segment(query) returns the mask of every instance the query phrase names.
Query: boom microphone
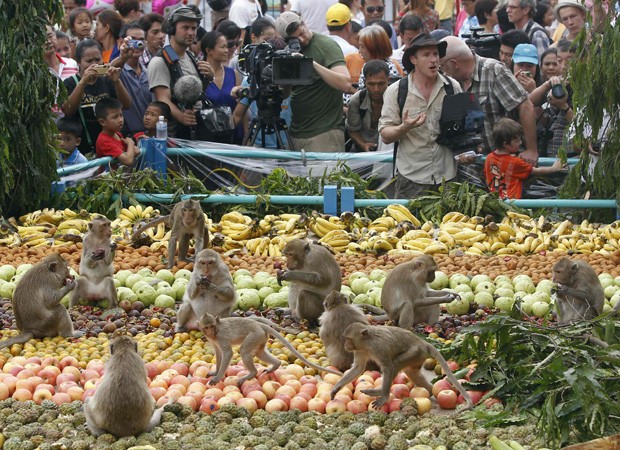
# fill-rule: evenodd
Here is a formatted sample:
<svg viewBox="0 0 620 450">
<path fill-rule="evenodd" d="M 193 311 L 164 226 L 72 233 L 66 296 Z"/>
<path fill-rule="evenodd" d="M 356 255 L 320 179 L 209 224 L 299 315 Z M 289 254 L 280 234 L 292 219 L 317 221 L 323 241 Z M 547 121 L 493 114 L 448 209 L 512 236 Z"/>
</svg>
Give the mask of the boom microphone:
<svg viewBox="0 0 620 450">
<path fill-rule="evenodd" d="M 194 75 L 184 75 L 178 79 L 174 86 L 174 97 L 178 104 L 181 110 L 193 110 L 196 102 L 200 100 L 203 94 L 203 87 L 200 78 Z M 196 140 L 196 130 L 194 126 L 190 126 L 190 136 L 191 140 Z"/>
</svg>

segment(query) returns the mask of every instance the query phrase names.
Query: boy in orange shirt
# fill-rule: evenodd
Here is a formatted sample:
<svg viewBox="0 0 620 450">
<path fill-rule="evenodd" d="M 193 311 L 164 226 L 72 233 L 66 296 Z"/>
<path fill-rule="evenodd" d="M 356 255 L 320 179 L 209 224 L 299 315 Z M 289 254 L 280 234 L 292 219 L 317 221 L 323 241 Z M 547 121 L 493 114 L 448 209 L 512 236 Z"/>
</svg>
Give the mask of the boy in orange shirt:
<svg viewBox="0 0 620 450">
<path fill-rule="evenodd" d="M 519 123 L 509 118 L 503 118 L 496 123 L 493 129 L 493 139 L 497 149 L 487 156 L 484 168 L 487 186 L 491 192 L 498 192 L 499 198 L 521 199 L 524 180 L 530 176 L 544 175 L 558 172 L 562 170 L 562 162 L 558 159 L 552 166 L 544 167 L 534 167 L 517 156 L 522 141 L 523 129 Z"/>
<path fill-rule="evenodd" d="M 116 159 L 122 164 L 128 166 L 133 165 L 135 159 L 141 152 L 130 137 L 124 138 L 120 132 L 124 123 L 124 118 L 122 112 L 122 105 L 120 101 L 111 97 L 106 97 L 99 101 L 95 107 L 95 114 L 102 128 L 96 142 L 96 151 L 97 157 L 102 157 L 109 156 Z"/>
</svg>

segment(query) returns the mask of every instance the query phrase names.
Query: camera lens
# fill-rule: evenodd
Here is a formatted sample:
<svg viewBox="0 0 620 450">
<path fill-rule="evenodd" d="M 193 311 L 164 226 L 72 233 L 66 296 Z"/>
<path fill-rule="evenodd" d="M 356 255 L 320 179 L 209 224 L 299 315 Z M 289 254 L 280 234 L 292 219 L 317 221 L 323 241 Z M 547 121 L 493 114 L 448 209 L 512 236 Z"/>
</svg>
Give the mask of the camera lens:
<svg viewBox="0 0 620 450">
<path fill-rule="evenodd" d="M 552 86 L 551 93 L 555 98 L 563 98 L 565 95 L 565 91 L 562 84 L 559 83 Z"/>
</svg>

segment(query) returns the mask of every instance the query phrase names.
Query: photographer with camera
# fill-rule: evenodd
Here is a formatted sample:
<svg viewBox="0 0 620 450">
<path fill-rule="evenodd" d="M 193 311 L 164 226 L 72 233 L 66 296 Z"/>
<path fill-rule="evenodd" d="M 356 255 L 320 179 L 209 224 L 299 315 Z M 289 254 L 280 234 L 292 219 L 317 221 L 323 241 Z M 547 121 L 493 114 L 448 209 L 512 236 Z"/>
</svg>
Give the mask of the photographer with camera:
<svg viewBox="0 0 620 450">
<path fill-rule="evenodd" d="M 538 159 L 538 151 L 536 137 L 536 128 L 534 107 L 526 92 L 508 68 L 498 61 L 474 54 L 465 42 L 453 36 L 449 36 L 441 40 L 447 44 L 446 55 L 442 58 L 441 65 L 444 72 L 459 81 L 464 89 L 477 95 L 485 115 L 484 120 L 483 147 L 486 154 L 493 150 L 493 141 L 492 132 L 494 124 L 508 115 L 518 113 L 518 120 L 524 130 L 525 149 L 519 156 L 530 164 L 535 165 Z"/>
<path fill-rule="evenodd" d="M 338 44 L 327 36 L 310 31 L 299 16 L 292 12 L 285 12 L 276 19 L 276 31 L 286 40 L 297 39 L 301 47 L 299 52 L 302 56 L 312 58 L 313 71 L 311 85 L 293 85 L 291 101 L 292 119 L 290 130 L 291 138 L 294 149 L 299 150 L 329 152 L 343 152 L 345 146 L 342 107 L 342 93 L 356 93 L 351 83 L 351 79 L 345 64 L 343 53 Z"/>
<path fill-rule="evenodd" d="M 161 101 L 169 105 L 172 113 L 172 117 L 168 125 L 168 133 L 170 137 L 190 139 L 192 135 L 192 131 L 198 124 L 196 106 L 182 105 L 175 98 L 175 86 L 180 77 L 187 75 L 200 76 L 203 87 L 197 94 L 196 100 L 201 99 L 205 89 L 214 76 L 213 68 L 205 61 L 198 61 L 189 49 L 195 40 L 199 22 L 202 20 L 202 16 L 189 7 L 180 7 L 175 10 L 167 17 L 162 25 L 162 31 L 169 36 L 170 44 L 161 49 L 155 57 L 149 63 L 148 77 L 150 89 L 157 101 Z"/>
<path fill-rule="evenodd" d="M 437 142 L 444 100 L 449 90 L 453 93 L 461 92 L 461 88 L 456 81 L 439 73 L 439 61 L 445 54 L 447 43 L 434 40 L 428 33 L 423 33 L 414 38 L 404 54 L 402 62 L 409 75 L 402 80 L 388 87 L 384 96 L 384 102 L 379 123 L 379 130 L 384 143 L 388 144 L 398 141 L 399 145 L 395 160 L 395 166 L 398 172 L 396 183 L 396 198 L 415 198 L 430 190 L 437 190 L 443 180 L 451 180 L 456 177 L 457 162 L 451 149 Z"/>
</svg>

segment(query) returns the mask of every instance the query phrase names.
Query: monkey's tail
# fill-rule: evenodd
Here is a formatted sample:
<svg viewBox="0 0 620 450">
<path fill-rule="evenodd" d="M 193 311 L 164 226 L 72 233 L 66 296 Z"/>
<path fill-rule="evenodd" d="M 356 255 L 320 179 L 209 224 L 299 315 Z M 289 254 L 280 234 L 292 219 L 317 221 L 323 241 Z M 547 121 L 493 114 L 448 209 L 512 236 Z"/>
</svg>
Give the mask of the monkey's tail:
<svg viewBox="0 0 620 450">
<path fill-rule="evenodd" d="M 469 408 L 473 407 L 473 402 L 469 395 L 458 381 L 454 375 L 452 371 L 448 365 L 445 359 L 437 349 L 430 343 L 426 343 L 429 349 L 429 353 L 435 360 L 439 362 L 445 373 L 448 379 L 452 384 L 463 396 L 467 402 Z"/>
<path fill-rule="evenodd" d="M 268 319 L 260 316 L 250 316 L 249 319 L 262 323 L 278 331 L 283 333 L 292 334 L 296 335 L 300 333 L 301 330 L 297 330 L 288 328 L 285 328 L 281 327 Z"/>
<path fill-rule="evenodd" d="M 0 342 L 0 349 L 11 346 L 14 344 L 22 344 L 27 342 L 34 337 L 33 333 L 26 331 L 12 338 Z"/>
<path fill-rule="evenodd" d="M 169 215 L 165 215 L 167 216 L 162 216 L 152 221 L 147 223 L 139 228 L 134 232 L 132 236 L 132 240 L 136 240 L 142 232 L 143 232 L 147 229 L 155 226 L 159 224 L 160 223 L 167 221 L 169 217 Z"/>
<path fill-rule="evenodd" d="M 313 363 L 308 360 L 302 355 L 281 335 L 267 325 L 268 327 L 267 332 L 273 337 L 277 339 L 290 351 L 299 359 L 305 363 L 308 366 L 316 370 L 331 373 L 337 375 L 343 375 L 342 372 L 327 368 Z"/>
</svg>

